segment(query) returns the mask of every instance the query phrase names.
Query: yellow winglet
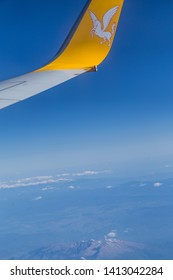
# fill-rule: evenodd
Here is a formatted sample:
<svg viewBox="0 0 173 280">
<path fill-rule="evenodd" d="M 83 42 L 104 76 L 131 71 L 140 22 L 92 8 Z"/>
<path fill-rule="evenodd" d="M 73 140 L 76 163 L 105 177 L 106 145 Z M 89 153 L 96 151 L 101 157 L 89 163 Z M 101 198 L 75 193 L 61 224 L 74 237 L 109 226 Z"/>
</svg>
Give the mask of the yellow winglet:
<svg viewBox="0 0 173 280">
<path fill-rule="evenodd" d="M 48 70 L 55 70 L 78 69 L 92 69 L 103 61 L 108 54 L 111 48 L 116 31 L 124 0 L 88 0 L 82 12 L 60 50 L 50 63 L 41 68 L 36 71 L 40 72 Z"/>
</svg>

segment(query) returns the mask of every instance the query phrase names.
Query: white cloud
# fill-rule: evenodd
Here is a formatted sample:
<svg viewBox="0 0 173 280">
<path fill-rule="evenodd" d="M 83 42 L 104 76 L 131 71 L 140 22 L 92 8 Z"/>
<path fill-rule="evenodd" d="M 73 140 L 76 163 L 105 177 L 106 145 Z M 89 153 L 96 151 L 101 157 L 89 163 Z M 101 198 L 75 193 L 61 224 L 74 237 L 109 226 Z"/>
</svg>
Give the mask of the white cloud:
<svg viewBox="0 0 173 280">
<path fill-rule="evenodd" d="M 74 173 L 73 176 L 81 176 L 94 175 L 99 174 L 95 171 L 82 171 L 84 172 Z"/>
<path fill-rule="evenodd" d="M 138 186 L 143 187 L 147 186 L 147 184 L 146 183 L 142 183 Z"/>
<path fill-rule="evenodd" d="M 16 182 L 20 184 L 21 183 L 26 183 L 24 182 L 28 183 L 26 182 L 39 181 L 48 180 L 54 177 L 52 176 L 38 176 L 34 177 L 30 177 L 26 178 L 18 179 Z"/>
<path fill-rule="evenodd" d="M 106 237 L 111 238 L 115 238 L 117 235 L 118 234 L 114 231 L 112 231 L 106 235 L 108 236 Z"/>
<path fill-rule="evenodd" d="M 106 186 L 106 189 L 112 189 L 114 187 L 112 186 L 108 185 L 110 186 Z"/>
<path fill-rule="evenodd" d="M 50 184 L 62 182 L 70 182 L 73 180 L 66 178 L 59 178 L 51 176 L 36 176 L 38 177 L 34 177 L 19 179 L 15 181 L 12 181 L 0 183 L 0 189 L 8 189 L 21 187 L 25 187 L 36 186 Z"/>
<path fill-rule="evenodd" d="M 69 188 L 68 189 L 74 190 L 75 189 L 79 189 L 79 187 L 71 185 L 67 187 Z"/>
<path fill-rule="evenodd" d="M 44 197 L 40 196 L 39 196 L 35 198 L 34 197 L 33 201 L 37 201 L 42 199 Z"/>
<path fill-rule="evenodd" d="M 68 188 L 73 190 L 74 188 L 75 190 L 75 186 L 69 186 Z"/>
<path fill-rule="evenodd" d="M 72 175 L 69 173 L 63 173 L 58 176 L 66 177 Z"/>
<path fill-rule="evenodd" d="M 46 187 L 42 188 L 42 191 L 46 191 L 56 189 L 53 187 Z"/>
<path fill-rule="evenodd" d="M 107 173 L 110 173 L 110 170 L 97 171 L 91 170 L 86 170 L 86 171 L 75 173 L 74 172 L 73 176 L 86 176 L 95 175 Z"/>
<path fill-rule="evenodd" d="M 112 230 L 112 231 L 108 233 L 105 237 L 105 240 L 109 242 L 116 241 L 117 235 L 117 234 L 116 230 Z"/>
<path fill-rule="evenodd" d="M 154 182 L 154 187 L 160 187 L 164 184 L 160 182 L 156 182 L 155 184 Z"/>
<path fill-rule="evenodd" d="M 75 177 L 84 176 L 88 176 L 106 173 L 107 173 L 111 172 L 108 170 L 98 171 L 90 170 L 86 170 L 86 171 L 75 173 L 74 174 L 66 173 L 58 174 L 54 176 L 38 176 L 32 177 L 20 178 L 16 180 L 6 182 L 2 181 L 0 183 L 0 189 L 9 189 L 23 187 L 30 187 L 34 186 L 54 184 L 62 182 L 70 182 L 74 181 L 72 178 L 72 177 L 77 176 Z M 49 190 L 47 189 L 43 188 L 43 190 Z M 46 188 L 49 186 L 45 186 Z"/>
</svg>

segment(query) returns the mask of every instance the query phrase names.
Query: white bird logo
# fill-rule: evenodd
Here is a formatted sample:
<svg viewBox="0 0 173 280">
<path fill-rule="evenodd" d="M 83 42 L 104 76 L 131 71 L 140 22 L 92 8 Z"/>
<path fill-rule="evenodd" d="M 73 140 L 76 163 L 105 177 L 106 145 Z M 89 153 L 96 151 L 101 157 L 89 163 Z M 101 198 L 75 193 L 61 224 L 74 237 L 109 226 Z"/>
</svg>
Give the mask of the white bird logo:
<svg viewBox="0 0 173 280">
<path fill-rule="evenodd" d="M 101 38 L 103 38 L 103 41 L 99 44 L 102 44 L 106 42 L 106 41 L 110 42 L 108 44 L 110 47 L 111 43 L 111 39 L 113 35 L 115 32 L 116 27 L 116 23 L 115 22 L 112 26 L 112 32 L 105 31 L 108 27 L 112 18 L 116 13 L 118 9 L 118 6 L 111 8 L 108 12 L 107 11 L 103 17 L 102 23 L 101 23 L 93 12 L 89 11 L 91 19 L 92 19 L 93 25 L 94 26 L 91 32 L 92 37 L 93 37 L 95 33 L 95 35 Z"/>
</svg>

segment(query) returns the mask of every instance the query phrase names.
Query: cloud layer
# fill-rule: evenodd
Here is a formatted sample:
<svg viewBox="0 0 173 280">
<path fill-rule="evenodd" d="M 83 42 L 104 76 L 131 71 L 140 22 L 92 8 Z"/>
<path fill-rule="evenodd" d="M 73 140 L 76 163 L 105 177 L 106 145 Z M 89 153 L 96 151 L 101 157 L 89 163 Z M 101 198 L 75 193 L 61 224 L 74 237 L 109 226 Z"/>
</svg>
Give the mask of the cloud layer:
<svg viewBox="0 0 173 280">
<path fill-rule="evenodd" d="M 75 173 L 65 173 L 59 174 L 52 176 L 53 175 L 47 176 L 38 176 L 32 177 L 20 178 L 16 180 L 4 181 L 0 181 L 0 189 L 9 189 L 22 187 L 43 186 L 43 190 L 48 190 L 47 185 L 51 185 L 49 187 L 49 189 L 54 187 L 51 186 L 62 182 L 73 182 L 75 177 L 88 176 L 92 176 L 100 174 L 108 173 L 109 172 L 108 170 L 98 171 L 89 170 Z M 68 189 L 75 189 L 77 188 L 72 185 L 68 187 L 70 188 Z"/>
</svg>

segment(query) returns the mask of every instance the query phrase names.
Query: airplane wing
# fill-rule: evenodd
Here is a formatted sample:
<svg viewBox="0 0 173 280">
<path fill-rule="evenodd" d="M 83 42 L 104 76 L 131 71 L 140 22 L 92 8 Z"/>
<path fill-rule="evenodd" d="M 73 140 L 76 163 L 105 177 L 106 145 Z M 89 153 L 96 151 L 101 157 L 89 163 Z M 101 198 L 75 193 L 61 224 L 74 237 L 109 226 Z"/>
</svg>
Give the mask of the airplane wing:
<svg viewBox="0 0 173 280">
<path fill-rule="evenodd" d="M 122 8 L 124 0 L 88 0 L 81 13 L 66 39 L 63 45 L 51 61 L 42 67 L 32 72 L 7 80 L 0 82 L 0 109 L 1 109 L 30 97 L 62 83 L 77 76 L 86 72 L 96 71 L 97 67 L 105 58 L 108 54 L 111 48 L 116 31 L 113 31 L 113 27 L 117 26 Z M 118 5 L 117 13 L 113 16 L 106 32 L 103 30 L 98 34 L 94 27 L 90 16 L 90 12 L 93 12 L 98 18 L 101 21 L 103 17 L 108 11 Z"/>
</svg>

